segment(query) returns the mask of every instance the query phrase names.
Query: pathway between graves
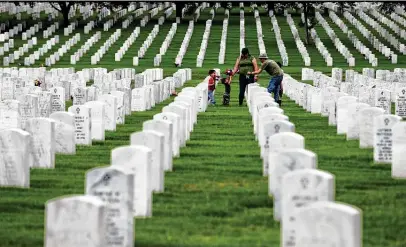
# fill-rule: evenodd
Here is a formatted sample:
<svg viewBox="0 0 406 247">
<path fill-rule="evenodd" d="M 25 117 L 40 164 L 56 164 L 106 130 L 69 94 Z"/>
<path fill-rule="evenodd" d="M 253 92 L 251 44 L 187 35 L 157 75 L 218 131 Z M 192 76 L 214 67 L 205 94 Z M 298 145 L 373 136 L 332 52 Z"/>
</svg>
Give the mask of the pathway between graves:
<svg viewBox="0 0 406 247">
<path fill-rule="evenodd" d="M 235 87 L 230 107 L 218 106 L 208 108 L 207 112 L 198 114 L 198 122 L 191 134 L 191 138 L 186 147 L 181 149 L 181 156 L 173 161 L 174 171 L 165 175 L 165 193 L 153 196 L 153 217 L 145 220 L 136 220 L 136 246 L 189 246 L 253 246 L 276 245 L 279 241 L 279 225 L 274 223 L 272 219 L 272 200 L 268 198 L 267 179 L 262 176 L 262 164 L 259 158 L 259 148 L 252 132 L 251 117 L 246 106 L 238 107 L 237 88 Z M 223 87 L 219 86 L 215 97 L 220 104 Z"/>
</svg>

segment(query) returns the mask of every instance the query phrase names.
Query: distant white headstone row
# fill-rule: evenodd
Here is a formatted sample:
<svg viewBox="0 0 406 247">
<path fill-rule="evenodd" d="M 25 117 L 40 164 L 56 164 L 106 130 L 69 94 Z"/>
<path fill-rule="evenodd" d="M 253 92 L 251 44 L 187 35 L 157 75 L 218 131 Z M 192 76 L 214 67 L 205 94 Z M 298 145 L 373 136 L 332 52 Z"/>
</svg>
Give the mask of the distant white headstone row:
<svg viewBox="0 0 406 247">
<path fill-rule="evenodd" d="M 395 53 L 388 47 L 385 46 L 378 38 L 373 35 L 371 31 L 367 28 L 359 21 L 349 12 L 345 11 L 343 16 L 365 37 L 372 45 L 372 46 L 387 58 L 390 58 L 391 56 L 392 55 L 397 57 Z M 374 67 L 378 66 L 378 62 L 377 58 L 372 55 L 374 54 L 370 54 L 367 58 L 372 65 Z"/>
<path fill-rule="evenodd" d="M 225 16 L 224 20 L 223 21 L 222 32 L 220 44 L 220 48 L 218 62 L 220 64 L 224 64 L 225 60 L 226 44 L 227 39 L 228 23 L 228 16 Z"/>
<path fill-rule="evenodd" d="M 271 21 L 273 26 L 273 30 L 275 34 L 275 37 L 276 39 L 279 52 L 282 59 L 282 65 L 284 66 L 288 66 L 289 62 L 288 57 L 288 55 L 286 51 L 286 47 L 285 46 L 281 35 L 281 31 L 276 17 L 270 13 L 271 17 Z"/>
<path fill-rule="evenodd" d="M 247 47 L 245 45 L 245 23 L 244 14 L 244 10 L 240 9 L 240 36 L 239 40 L 240 48 L 240 52 L 243 48 Z"/>
<path fill-rule="evenodd" d="M 359 17 L 378 32 L 382 38 L 391 44 L 397 50 L 403 54 L 406 54 L 405 45 L 406 44 L 401 43 L 394 35 L 380 24 L 364 12 L 362 11 L 358 11 L 357 13 Z M 375 11 L 370 11 L 370 12 L 374 17 L 379 19 L 382 23 L 383 21 L 383 16 L 378 13 Z M 399 35 L 403 38 L 405 38 L 405 30 L 401 34 L 399 28 L 399 26 L 397 32 L 395 31 L 396 34 Z M 384 23 L 388 26 L 392 26 L 388 24 L 390 23 Z"/>
<path fill-rule="evenodd" d="M 176 33 L 177 29 L 177 23 L 172 23 L 172 25 L 161 46 L 160 49 L 159 55 L 161 55 L 161 57 L 165 55 L 171 43 L 173 38 Z"/>
<path fill-rule="evenodd" d="M 137 54 L 139 58 L 143 58 L 145 55 L 145 54 L 155 38 L 158 34 L 160 29 L 158 24 L 156 24 L 147 37 L 144 41 L 140 48 L 139 49 Z"/>
<path fill-rule="evenodd" d="M 45 60 L 45 65 L 49 67 L 53 65 L 61 59 L 71 48 L 79 42 L 81 37 L 80 34 L 81 33 L 76 33 L 74 36 L 69 39 L 56 51 L 48 57 Z M 28 66 L 33 64 L 31 59 L 28 56 L 28 63 L 27 60 L 26 62 L 27 58 L 26 56 L 24 63 L 27 67 Z"/>
<path fill-rule="evenodd" d="M 340 53 L 346 60 L 349 66 L 351 67 L 355 66 L 355 59 L 349 50 L 341 41 L 337 36 L 334 31 L 329 25 L 328 23 L 318 11 L 316 14 L 316 18 L 321 24 L 328 35 L 333 42 L 336 48 Z"/>
<path fill-rule="evenodd" d="M 258 42 L 258 46 L 260 54 L 263 53 L 267 54 L 263 38 L 264 35 L 263 34 L 261 20 L 259 13 L 260 12 L 256 9 L 255 8 L 254 15 L 256 23 L 256 29 Z"/>
<path fill-rule="evenodd" d="M 374 66 L 377 66 L 378 60 L 376 59 L 377 60 L 373 59 L 376 57 L 368 47 L 361 42 L 358 38 L 352 31 L 353 30 L 349 30 L 347 26 L 333 11 L 329 11 L 329 16 L 332 21 L 342 30 L 344 34 L 347 34 L 347 36 L 352 43 L 355 48 L 366 58 L 364 59 L 368 59 L 370 64 Z M 350 61 L 355 67 L 355 58 Z M 394 58 L 391 60 L 394 61 Z"/>
<path fill-rule="evenodd" d="M 104 55 L 110 48 L 119 38 L 121 35 L 121 29 L 117 29 L 105 42 L 91 58 L 91 64 L 94 65 L 100 62 Z"/>
<path fill-rule="evenodd" d="M 311 66 L 311 59 L 309 55 L 306 47 L 300 38 L 300 36 L 292 18 L 289 14 L 286 15 L 288 25 L 289 25 L 291 31 L 293 36 L 298 50 L 301 55 L 304 62 L 305 66 Z"/>
<path fill-rule="evenodd" d="M 287 247 L 298 246 L 306 246 L 311 243 L 320 245 L 362 247 L 362 237 L 361 210 L 355 207 L 341 203 L 335 202 L 335 183 L 334 175 L 317 169 L 317 155 L 304 148 L 304 137 L 296 133 L 294 124 L 289 122 L 289 118 L 273 99 L 267 89 L 259 86 L 259 84 L 254 83 L 248 85 L 248 90 L 246 94 L 247 104 L 253 120 L 254 132 L 261 148 L 261 157 L 263 161 L 263 175 L 269 178 L 268 193 L 273 196 L 274 220 L 281 222 L 281 246 Z M 299 83 L 286 74 L 285 75 L 289 84 Z M 332 231 L 325 231 L 326 227 Z"/>
<path fill-rule="evenodd" d="M 140 27 L 136 27 L 124 43 L 120 48 L 115 54 L 115 61 L 121 61 L 122 58 L 128 50 L 138 37 L 140 33 Z"/>
<path fill-rule="evenodd" d="M 175 64 L 179 65 L 180 67 L 182 64 L 182 62 L 188 48 L 190 40 L 192 36 L 194 28 L 194 22 L 190 20 L 189 25 L 182 43 L 177 55 L 175 59 Z"/>
<path fill-rule="evenodd" d="M 130 137 L 130 145 L 118 147 L 112 150 L 110 166 L 94 168 L 86 173 L 86 184 L 85 195 L 73 195 L 54 199 L 47 202 L 46 207 L 45 245 L 51 247 L 55 246 L 62 247 L 74 246 L 78 247 L 97 246 L 111 246 L 104 243 L 112 243 L 116 246 L 131 247 L 134 243 L 134 217 L 141 218 L 152 217 L 152 201 L 153 193 L 163 193 L 165 172 L 172 171 L 172 159 L 180 155 L 179 148 L 184 147 L 194 126 L 197 122 L 197 110 L 201 99 L 207 101 L 207 84 L 202 83 L 195 87 L 186 87 L 179 93 L 174 102 L 163 108 L 162 113 L 154 115 L 153 119 L 144 122 L 142 131 L 132 133 Z"/>
<path fill-rule="evenodd" d="M 26 21 L 24 21 L 20 23 L 11 28 L 6 32 L 1 33 L 0 36 L 0 42 L 4 42 L 15 36 L 16 36 L 22 31 L 24 27 L 25 29 L 27 24 Z M 28 29 L 27 30 L 24 35 L 22 34 L 23 39 L 25 35 L 25 39 L 30 38 L 30 37 L 35 35 L 35 33 L 42 29 L 42 22 L 37 22 L 39 23 L 35 24 Z M 3 28 L 2 32 L 5 28 L 5 25 L 0 26 Z"/>
<path fill-rule="evenodd" d="M 207 20 L 201 43 L 200 49 L 196 59 L 196 67 L 202 67 L 204 59 L 206 52 L 207 47 L 210 35 L 210 32 L 212 24 L 212 20 Z"/>
<path fill-rule="evenodd" d="M 337 134 L 345 134 L 348 140 L 359 140 L 360 148 L 374 148 L 374 161 L 380 163 L 392 163 L 392 177 L 406 177 L 406 170 L 403 164 L 404 156 L 400 150 L 404 150 L 404 142 L 406 135 L 404 131 L 404 122 L 401 122 L 402 117 L 406 117 L 406 84 L 404 80 L 405 69 L 397 69 L 393 72 L 381 70 L 377 70 L 375 80 L 375 71 L 365 68 L 364 71 L 365 75 L 361 75 L 351 70 L 346 71 L 346 82 L 342 82 L 343 73 L 342 69 L 333 68 L 332 77 L 307 69 L 302 69 L 302 79 L 313 80 L 313 85 L 301 83 L 289 79 L 285 84 L 288 86 L 287 95 L 304 108 L 313 113 L 318 113 L 329 118 L 329 125 L 337 126 Z M 395 102 L 395 115 L 391 114 L 391 102 Z"/>
<path fill-rule="evenodd" d="M 75 64 L 80 61 L 81 58 L 89 51 L 92 46 L 100 40 L 101 36 L 101 32 L 99 31 L 94 34 L 70 57 L 70 64 L 74 65 Z"/>
</svg>

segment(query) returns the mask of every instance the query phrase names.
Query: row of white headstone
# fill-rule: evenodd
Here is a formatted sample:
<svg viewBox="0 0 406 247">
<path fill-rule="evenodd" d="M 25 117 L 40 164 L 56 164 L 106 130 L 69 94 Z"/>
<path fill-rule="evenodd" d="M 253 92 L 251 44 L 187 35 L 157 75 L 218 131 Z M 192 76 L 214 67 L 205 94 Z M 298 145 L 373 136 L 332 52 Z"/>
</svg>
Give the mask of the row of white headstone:
<svg viewBox="0 0 406 247">
<path fill-rule="evenodd" d="M 395 54 L 390 48 L 385 46 L 377 37 L 373 35 L 371 31 L 367 28 L 349 12 L 345 11 L 343 15 L 346 19 L 349 22 L 368 40 L 376 50 L 377 50 L 387 58 L 389 58 L 392 54 L 396 55 Z M 376 57 L 376 62 L 372 60 L 372 66 L 377 66 L 377 58 Z M 374 54 L 370 54 L 368 58 L 371 63 L 372 55 Z M 369 48 L 364 48 L 367 49 Z"/>
<path fill-rule="evenodd" d="M 220 45 L 220 49 L 219 53 L 218 62 L 220 64 L 224 64 L 225 60 L 226 45 L 227 41 L 228 24 L 229 20 L 228 21 L 228 16 L 225 16 L 224 20 L 223 21 L 222 31 Z"/>
<path fill-rule="evenodd" d="M 177 55 L 175 59 L 175 64 L 181 65 L 184 57 L 187 51 L 190 41 L 191 38 L 193 34 L 194 27 L 194 23 L 193 21 L 189 21 L 188 29 L 187 30 L 185 34 L 185 36 L 183 40 Z"/>
<path fill-rule="evenodd" d="M 329 16 L 332 21 L 341 29 L 344 34 L 347 34 L 348 39 L 350 40 L 356 50 L 357 50 L 366 58 L 375 57 L 375 54 L 374 54 L 365 46 L 358 38 L 347 26 L 333 11 L 329 11 Z M 369 62 L 372 66 L 373 61 L 370 58 Z M 395 60 L 393 56 L 392 61 Z M 354 61 L 354 66 L 355 64 L 355 59 Z M 375 61 L 378 62 L 378 60 Z M 392 55 L 395 56 L 397 55 Z"/>
<path fill-rule="evenodd" d="M 318 11 L 316 14 L 316 18 L 322 26 L 332 41 L 336 48 L 340 53 L 346 60 L 349 66 L 351 67 L 355 66 L 355 59 L 350 51 L 341 41 L 337 36 L 326 20 L 324 18 Z M 332 64 L 332 60 L 331 63 L 329 64 Z"/>
<path fill-rule="evenodd" d="M 240 48 L 240 52 L 243 48 L 247 47 L 245 45 L 245 23 L 244 14 L 244 10 L 240 10 L 240 35 L 239 40 Z"/>
<path fill-rule="evenodd" d="M 89 51 L 92 46 L 100 40 L 101 36 L 101 32 L 99 31 L 98 31 L 90 37 L 80 48 L 71 55 L 70 60 L 70 64 L 74 65 L 75 64 L 80 61 L 81 58 Z"/>
<path fill-rule="evenodd" d="M 166 54 L 167 50 L 169 47 L 172 41 L 174 36 L 175 36 L 177 29 L 177 23 L 172 23 L 170 30 L 169 30 L 167 35 L 166 35 L 165 39 L 162 44 L 160 48 L 160 50 L 159 54 L 162 56 L 164 56 Z"/>
<path fill-rule="evenodd" d="M 296 44 L 296 46 L 300 53 L 305 64 L 305 66 L 311 66 L 311 59 L 308 52 L 306 47 L 302 41 L 299 34 L 294 22 L 294 21 L 290 15 L 291 14 L 287 14 L 286 16 L 288 25 L 289 25 L 290 29 Z"/>
<path fill-rule="evenodd" d="M 282 61 L 282 65 L 284 66 L 288 66 L 289 62 L 288 57 L 288 55 L 286 51 L 286 48 L 281 35 L 281 30 L 278 24 L 277 18 L 273 15 L 273 11 L 271 9 L 269 15 L 271 16 L 271 20 L 273 27 L 273 31 L 274 31 L 277 44 L 278 48 Z"/>
<path fill-rule="evenodd" d="M 392 45 L 395 49 L 399 51 L 403 54 L 406 54 L 405 44 L 401 43 L 395 36 L 375 20 L 369 16 L 369 15 L 362 11 L 357 11 L 359 12 L 356 12 L 360 18 L 379 33 L 381 37 Z"/>
<path fill-rule="evenodd" d="M 152 201 L 153 193 L 164 193 L 164 171 L 172 171 L 172 159 L 179 156 L 179 148 L 185 146 L 194 125 L 197 121 L 198 91 L 203 91 L 205 96 L 202 100 L 207 100 L 207 84 L 200 86 L 184 88 L 174 102 L 163 108 L 162 113 L 154 115 L 153 119 L 143 123 L 143 131 L 133 133 L 130 137 L 130 145 L 112 149 L 110 166 L 95 168 L 86 173 L 86 186 L 85 195 L 76 195 L 53 199 L 46 203 L 45 245 L 50 247 L 71 246 L 81 247 L 94 246 L 109 246 L 113 241 L 115 246 L 131 247 L 134 243 L 134 217 L 143 218 L 152 216 Z"/>
<path fill-rule="evenodd" d="M 121 29 L 117 29 L 105 42 L 98 50 L 95 54 L 91 56 L 91 64 L 94 65 L 100 62 L 100 61 L 104 55 L 110 48 L 119 38 L 121 35 Z"/>
<path fill-rule="evenodd" d="M 55 153 L 70 154 L 75 154 L 76 150 L 75 145 L 92 145 L 92 140 L 105 141 L 105 130 L 116 131 L 116 124 L 124 124 L 125 115 L 131 114 L 131 110 L 127 111 L 132 98 L 126 97 L 126 90 L 117 89 L 107 93 L 103 92 L 98 96 L 88 101 L 87 88 L 76 87 L 73 91 L 73 105 L 65 113 L 65 91 L 63 87 L 54 86 L 47 91 L 42 91 L 40 87 L 35 87 L 28 85 L 25 95 L 23 90 L 20 96 L 14 90 L 13 80 L 3 80 L 2 87 L 2 96 L 4 100 L 0 101 L 0 126 L 2 130 L 14 129 L 27 131 L 33 137 L 27 139 L 30 143 L 10 143 L 11 147 L 5 144 L 3 148 L 12 150 L 17 144 L 24 148 L 16 156 L 2 161 L 2 168 L 5 172 L 0 182 L 1 186 L 29 187 L 29 167 L 55 168 Z M 154 97 L 158 87 L 152 86 L 149 100 L 159 103 L 167 99 L 170 95 L 169 91 L 161 97 Z M 181 85 L 192 76 L 189 70 L 178 71 L 183 75 Z M 22 131 L 18 131 L 6 135 L 19 135 Z M 198 93 L 198 97 L 203 98 L 202 93 Z M 16 174 L 20 170 L 25 172 Z M 20 154 L 23 159 L 18 159 Z"/>
<path fill-rule="evenodd" d="M 43 37 L 44 39 L 48 39 L 48 37 L 52 36 L 58 29 L 59 31 L 59 22 L 56 22 L 50 26 L 45 30 L 43 32 Z"/>
<path fill-rule="evenodd" d="M 38 22 L 40 23 L 35 24 L 28 29 L 24 32 L 22 32 L 21 37 L 21 39 L 25 41 L 26 40 L 34 36 L 35 36 L 35 34 L 41 30 L 42 30 L 42 22 Z M 15 29 L 13 29 L 9 31 L 9 36 L 10 38 L 13 37 L 13 36 L 18 34 L 19 28 L 18 30 L 18 25 L 13 28 Z M 14 35 L 12 31 L 14 30 Z"/>
<path fill-rule="evenodd" d="M 306 246 L 310 243 L 316 243 L 320 245 L 362 247 L 362 237 L 361 210 L 352 206 L 335 202 L 335 188 L 334 175 L 325 171 L 317 170 L 317 154 L 305 149 L 304 142 L 304 137 L 299 134 L 295 133 L 295 126 L 273 100 L 267 89 L 256 84 L 248 85 L 247 101 L 252 117 L 254 128 L 261 150 L 261 154 L 263 161 L 263 175 L 269 178 L 269 195 L 273 197 L 274 221 L 281 221 L 281 247 Z M 321 226 L 327 227 L 333 231 L 322 231 Z M 291 80 L 290 76 L 285 74 L 287 80 Z"/>
<path fill-rule="evenodd" d="M 323 75 L 319 76 L 322 73 L 314 72 L 313 79 L 315 87 L 298 83 L 287 84 L 289 88 L 286 94 L 297 102 L 297 103 L 313 113 L 320 113 L 324 116 L 329 116 L 329 125 L 337 126 L 337 134 L 345 134 L 348 140 L 359 140 L 360 148 L 374 148 L 374 161 L 378 163 L 392 163 L 392 177 L 406 177 L 406 170 L 403 163 L 404 159 L 402 153 L 406 144 L 406 140 L 405 123 L 400 121 L 406 114 L 406 84 L 402 83 L 397 83 L 395 98 L 396 106 L 396 113 L 401 116 L 391 115 L 391 91 L 386 89 L 386 85 L 375 83 L 372 87 L 368 86 L 365 82 L 371 81 L 371 77 L 363 76 L 355 74 L 353 83 L 360 80 L 361 85 L 354 85 L 355 89 L 350 91 L 342 90 L 343 88 L 335 87 L 334 78 Z M 313 108 L 317 108 L 321 110 L 313 111 Z M 310 110 L 308 106 L 310 103 Z"/>
<path fill-rule="evenodd" d="M 263 54 L 267 54 L 263 38 L 263 32 L 262 28 L 261 19 L 259 13 L 260 12 L 256 9 L 255 8 L 254 13 L 256 24 L 256 30 L 257 34 L 258 46 L 260 54 L 265 53 Z"/>
<path fill-rule="evenodd" d="M 390 28 L 394 32 L 399 36 L 404 39 L 406 38 L 406 32 L 403 27 L 401 27 L 389 18 L 381 14 L 377 11 L 376 10 L 371 8 L 368 12 L 376 19 L 380 22 L 384 24 Z"/>
<path fill-rule="evenodd" d="M 201 43 L 200 49 L 196 59 L 196 67 L 202 67 L 204 59 L 206 52 L 207 47 L 210 35 L 210 32 L 212 24 L 212 20 L 207 20 Z"/>
<path fill-rule="evenodd" d="M 333 59 L 327 48 L 325 46 L 319 37 L 317 33 L 316 29 L 312 28 L 310 32 L 310 35 L 315 44 L 316 47 L 324 59 L 327 65 L 327 66 L 331 67 L 333 64 Z"/>
<path fill-rule="evenodd" d="M 16 25 L 12 28 L 8 29 L 10 30 L 6 32 L 0 34 L 0 42 L 4 42 L 12 38 L 20 32 L 22 32 L 23 28 L 27 27 L 26 26 L 26 22 L 24 20 L 23 22 Z M 38 22 L 37 24 L 34 24 L 34 30 L 31 28 L 27 29 L 28 34 L 26 35 L 26 39 L 28 35 L 32 36 L 40 29 L 42 29 L 42 22 Z M 31 32 L 34 31 L 33 33 Z"/>
<path fill-rule="evenodd" d="M 158 24 L 156 24 L 142 44 L 137 53 L 137 54 L 139 58 L 143 58 L 145 55 L 145 54 L 155 38 L 158 34 L 160 29 Z"/>
<path fill-rule="evenodd" d="M 45 65 L 49 67 L 53 65 L 57 62 L 74 46 L 79 42 L 81 37 L 79 32 L 74 35 L 74 36 L 69 39 L 56 51 L 55 52 L 45 59 Z M 29 66 L 34 64 L 35 62 L 35 57 L 26 57 L 24 60 L 24 65 Z"/>
<path fill-rule="evenodd" d="M 128 50 L 138 37 L 140 33 L 140 27 L 137 26 L 126 40 L 124 43 L 115 54 L 115 61 L 121 61 L 122 57 L 125 55 Z"/>
</svg>

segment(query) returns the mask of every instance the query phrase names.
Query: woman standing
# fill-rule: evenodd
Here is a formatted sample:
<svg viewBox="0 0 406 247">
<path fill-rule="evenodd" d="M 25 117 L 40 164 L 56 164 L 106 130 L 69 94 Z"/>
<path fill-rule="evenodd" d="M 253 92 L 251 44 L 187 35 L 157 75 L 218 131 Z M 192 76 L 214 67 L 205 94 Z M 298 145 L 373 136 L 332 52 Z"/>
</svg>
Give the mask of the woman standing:
<svg viewBox="0 0 406 247">
<path fill-rule="evenodd" d="M 239 94 L 239 103 L 240 107 L 243 104 L 244 96 L 247 85 L 254 82 L 254 75 L 250 75 L 250 72 L 257 71 L 258 69 L 257 63 L 255 58 L 249 54 L 249 52 L 248 48 L 243 48 L 241 52 L 241 55 L 237 58 L 233 71 L 233 75 L 239 71 L 239 87 L 240 85 Z"/>
</svg>

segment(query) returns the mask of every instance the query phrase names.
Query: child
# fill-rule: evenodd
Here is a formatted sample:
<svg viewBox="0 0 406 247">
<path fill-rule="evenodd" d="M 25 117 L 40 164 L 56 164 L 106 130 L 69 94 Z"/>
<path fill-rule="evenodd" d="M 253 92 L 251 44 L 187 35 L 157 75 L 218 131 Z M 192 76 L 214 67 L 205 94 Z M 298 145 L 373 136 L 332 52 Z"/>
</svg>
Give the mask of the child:
<svg viewBox="0 0 406 247">
<path fill-rule="evenodd" d="M 222 78 L 221 81 L 221 83 L 225 85 L 225 93 L 223 95 L 223 105 L 229 105 L 230 99 L 231 88 L 232 74 L 232 69 L 229 69 L 225 71 L 226 78 Z"/>
<path fill-rule="evenodd" d="M 208 98 L 210 103 L 214 105 L 215 105 L 214 92 L 216 84 L 215 85 L 216 71 L 214 70 L 209 70 L 208 74 L 209 74 L 210 77 L 208 83 Z"/>
</svg>

